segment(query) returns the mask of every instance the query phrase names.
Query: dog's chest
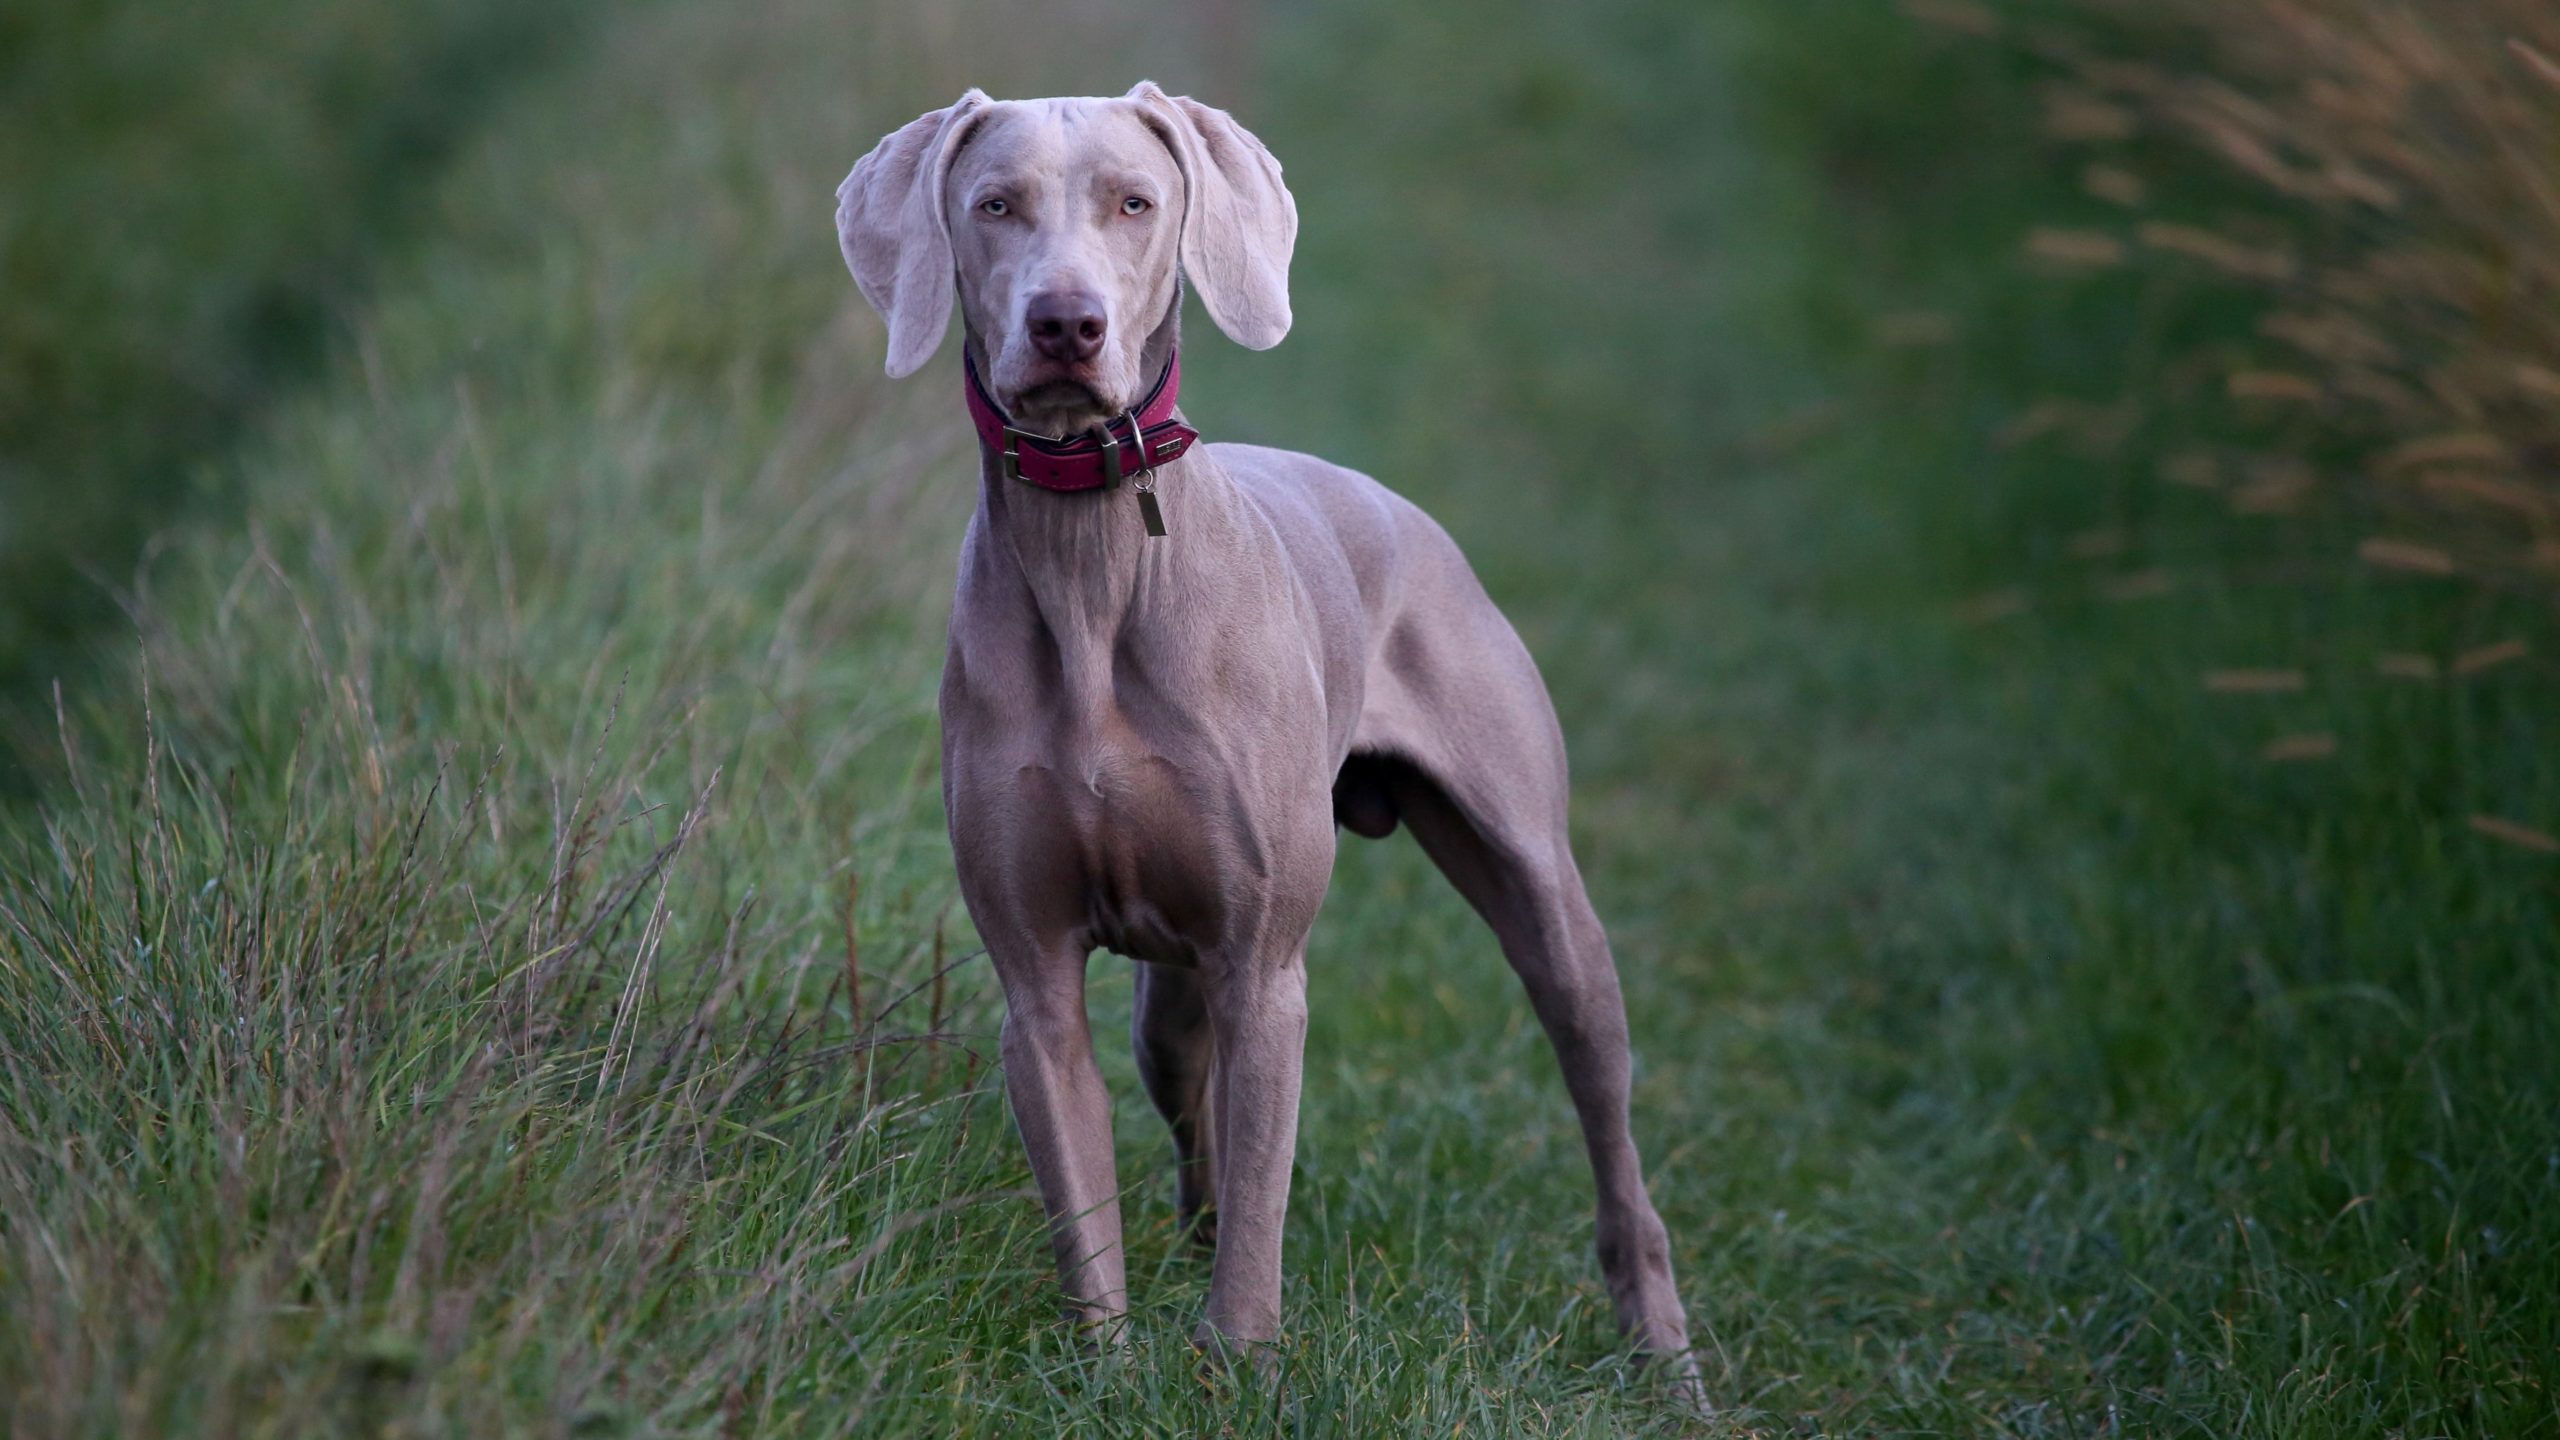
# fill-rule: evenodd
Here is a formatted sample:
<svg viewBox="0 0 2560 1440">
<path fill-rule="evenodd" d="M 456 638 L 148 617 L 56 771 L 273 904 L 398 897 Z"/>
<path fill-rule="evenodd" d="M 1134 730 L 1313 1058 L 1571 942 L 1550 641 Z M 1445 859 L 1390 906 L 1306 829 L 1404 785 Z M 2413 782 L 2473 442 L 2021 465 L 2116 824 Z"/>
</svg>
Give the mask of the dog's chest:
<svg viewBox="0 0 2560 1440">
<path fill-rule="evenodd" d="M 1235 886 L 1254 873 L 1258 845 L 1250 810 L 1234 794 L 1230 778 L 1169 747 L 1148 744 L 1125 732 L 1059 746 L 988 781 L 977 796 L 956 796 L 955 825 L 1010 830 L 999 848 L 1032 859 L 1014 868 L 1018 877 L 1046 876 L 1066 893 L 1028 899 L 1063 906 L 1091 946 L 1158 963 L 1189 964 L 1218 943 L 1234 917 Z"/>
<path fill-rule="evenodd" d="M 953 836 L 973 914 L 980 922 L 1159 963 L 1190 966 L 1223 950 L 1249 949 L 1282 914 L 1310 921 L 1330 877 L 1333 839 L 1329 779 L 1320 727 L 1274 723 L 1290 712 L 1280 705 L 1204 710 L 1125 684 L 1116 695 L 1079 706 L 1072 695 L 1028 687 L 988 704 L 965 692 L 947 697 L 945 735 Z"/>
<path fill-rule="evenodd" d="M 1184 625 L 1073 623 L 1080 607 L 1055 598 L 1049 610 L 972 609 L 963 596 L 944 693 L 945 754 L 954 838 L 973 915 L 994 925 L 1166 964 L 1192 964 L 1222 948 L 1251 944 L 1278 903 L 1312 913 L 1330 873 L 1332 828 L 1322 689 L 1298 647 L 1274 642 L 1275 617 L 1259 607 L 1184 606 Z"/>
</svg>

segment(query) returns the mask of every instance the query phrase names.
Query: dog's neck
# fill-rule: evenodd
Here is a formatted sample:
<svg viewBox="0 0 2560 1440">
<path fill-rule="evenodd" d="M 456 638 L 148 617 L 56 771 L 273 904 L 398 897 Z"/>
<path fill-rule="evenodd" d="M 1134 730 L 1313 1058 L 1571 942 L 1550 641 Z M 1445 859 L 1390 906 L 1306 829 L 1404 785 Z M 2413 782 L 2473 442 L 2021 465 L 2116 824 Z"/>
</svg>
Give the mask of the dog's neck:
<svg viewBox="0 0 2560 1440">
<path fill-rule="evenodd" d="M 1224 472 L 1200 445 L 1158 468 L 1153 481 L 1169 527 L 1166 537 L 1149 536 L 1133 486 L 1066 494 L 1043 489 L 1004 476 L 999 450 L 981 437 L 981 503 L 973 527 L 989 558 L 1017 569 L 1070 671 L 1079 668 L 1079 658 L 1104 666 L 1096 681 L 1107 681 L 1109 649 L 1128 622 L 1145 608 L 1177 604 L 1196 582 L 1218 583 L 1219 556 L 1233 554 L 1241 523 L 1241 498 Z M 1160 375 L 1178 343 L 1179 299 L 1142 346 L 1141 374 Z M 973 330 L 965 341 L 983 369 L 986 350 Z"/>
</svg>

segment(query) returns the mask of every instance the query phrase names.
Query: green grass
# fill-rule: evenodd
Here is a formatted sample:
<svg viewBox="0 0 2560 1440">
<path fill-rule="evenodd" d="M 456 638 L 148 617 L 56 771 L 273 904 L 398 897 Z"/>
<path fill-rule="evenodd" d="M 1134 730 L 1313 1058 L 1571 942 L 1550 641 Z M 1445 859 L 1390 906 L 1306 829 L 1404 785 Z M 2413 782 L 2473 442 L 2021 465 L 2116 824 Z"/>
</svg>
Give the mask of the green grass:
<svg viewBox="0 0 2560 1440">
<path fill-rule="evenodd" d="M 508 84 L 559 47 L 572 9 L 555 1 L 447 0 L 417 6 L 378 0 L 268 0 L 244 6 L 81 0 L 11 7 L 0 19 L 0 229 L 0 571 L 0 687 L 15 693 L 79 666 L 154 528 L 191 503 L 223 498 L 222 471 L 208 463 L 272 401 L 317 365 L 334 322 L 362 299 L 369 265 L 404 232 L 416 190 Z M 0 750 L 0 784 L 20 779 L 19 755 Z"/>
<path fill-rule="evenodd" d="M 1372 470 L 1444 518 L 1541 656 L 1576 755 L 1576 836 L 1636 1004 L 1639 1126 L 1714 1390 L 1737 1432 L 2520 1436 L 2552 1432 L 2560 1293 L 2553 862 L 2473 835 L 2467 814 L 2560 815 L 2547 662 L 2396 690 L 2365 679 L 2374 650 L 2453 650 L 2542 624 L 2533 606 L 2359 578 L 2342 562 L 2352 515 L 2257 528 L 2151 478 L 2188 421 L 2156 406 L 2114 447 L 1995 440 L 2034 401 L 2141 393 L 2232 323 L 2224 297 L 2139 274 L 2062 285 L 2014 263 L 2018 234 L 2085 201 L 2028 139 L 2035 66 L 1850 7 L 1495 4 L 1441 17 L 1327 1 L 1176 31 L 1101 11 L 1002 61 L 979 38 L 1027 23 L 998 5 L 852 22 L 841 7 L 777 0 L 746 10 L 621 10 L 461 147 L 331 359 L 224 459 L 243 511 L 195 518 L 161 550 L 129 677 L 76 688 L 59 768 L 0 834 L 0 1404 L 12 1434 L 1683 1434 L 1610 1344 L 1577 1139 L 1548 1055 L 1490 940 L 1405 841 L 1347 847 L 1312 954 L 1309 1079 L 1291 1224 L 1287 1393 L 1204 1383 L 1184 1339 L 1206 1278 L 1170 1233 L 1169 1149 L 1122 1056 L 1112 1056 L 1141 1343 L 1108 1363 L 1068 1346 L 992 1062 L 993 984 L 954 905 L 935 786 L 930 691 L 969 469 L 950 379 L 893 386 L 826 232 L 833 182 L 878 133 L 976 82 L 1004 94 L 1119 89 L 1143 69 L 1238 107 L 1287 164 L 1304 219 L 1291 341 L 1247 356 L 1195 326 L 1194 415 L 1212 435 L 1296 444 Z M 2300 695 L 2209 695 L 2206 668 L 2305 664 Z M 1881 344 L 1877 316 L 1944 313 L 1951 344 Z M 1096 960 L 1097 1029 L 1126 1024 L 1128 967 Z M 2328 762 L 2262 762 L 2271 735 L 2336 733 Z M 2170 593 L 2130 600 L 2110 580 L 2159 569 Z M 2123 531 L 2121 554 L 2074 553 L 2093 526 Z"/>
</svg>

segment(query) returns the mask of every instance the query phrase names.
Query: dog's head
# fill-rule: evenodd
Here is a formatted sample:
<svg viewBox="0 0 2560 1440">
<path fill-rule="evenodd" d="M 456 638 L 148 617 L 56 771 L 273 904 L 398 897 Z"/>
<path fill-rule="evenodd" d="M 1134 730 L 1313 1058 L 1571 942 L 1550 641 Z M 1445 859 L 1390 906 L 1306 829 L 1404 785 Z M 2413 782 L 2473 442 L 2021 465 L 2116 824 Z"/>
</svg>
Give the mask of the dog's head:
<svg viewBox="0 0 2560 1440">
<path fill-rule="evenodd" d="M 861 291 L 888 324 L 887 373 L 911 375 L 937 352 L 955 290 L 993 397 L 1019 425 L 1056 436 L 1080 432 L 1144 399 L 1143 350 L 1177 303 L 1177 272 L 1187 275 L 1219 329 L 1250 349 L 1273 347 L 1290 328 L 1287 271 L 1296 232 L 1295 205 L 1268 150 L 1224 113 L 1142 82 L 1123 97 L 998 102 L 975 90 L 883 138 L 839 186 L 837 220 L 843 253 Z"/>
</svg>

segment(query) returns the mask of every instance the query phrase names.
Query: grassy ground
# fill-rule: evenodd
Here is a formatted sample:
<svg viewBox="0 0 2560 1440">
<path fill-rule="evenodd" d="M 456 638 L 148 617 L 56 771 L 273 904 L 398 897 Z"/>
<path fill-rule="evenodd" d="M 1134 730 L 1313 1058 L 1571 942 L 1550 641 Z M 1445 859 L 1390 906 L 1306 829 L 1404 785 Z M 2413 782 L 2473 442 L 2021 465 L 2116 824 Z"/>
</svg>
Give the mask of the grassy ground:
<svg viewBox="0 0 2560 1440">
<path fill-rule="evenodd" d="M 0 554 L 0 688 L 12 693 L 51 678 L 78 656 L 82 632 L 113 616 L 110 591 L 129 582 L 137 549 L 175 509 L 222 492 L 223 472 L 211 463 L 274 397 L 313 370 L 335 317 L 360 300 L 372 263 L 403 234 L 414 194 L 507 84 L 556 49 L 574 12 L 549 0 L 398 5 L 376 0 L 271 0 L 248 5 L 89 3 L 13 7 L 0 18 L 0 182 L 12 199 L 0 218 Z M 0 749 L 0 785 L 19 779 L 18 756 Z"/>
<path fill-rule="evenodd" d="M 934 789 L 930 685 L 968 466 L 948 384 L 890 385 L 826 233 L 832 183 L 877 133 L 958 91 L 1117 90 L 1143 65 L 1234 103 L 1288 164 L 1304 218 L 1294 337 L 1262 357 L 1198 336 L 1195 416 L 1211 434 L 1298 444 L 1371 469 L 1443 516 L 1541 655 L 1575 749 L 1578 839 L 1637 1004 L 1640 1126 L 1715 1390 L 1738 1430 L 1840 1433 L 2536 1435 L 2555 1428 L 2554 862 L 2474 835 L 2468 813 L 2560 814 L 2560 775 L 2534 745 L 2555 687 L 2537 663 L 2396 691 L 2365 682 L 2374 651 L 2458 651 L 2537 621 L 2483 599 L 2333 577 L 2339 537 L 2307 522 L 2264 534 L 2151 477 L 2177 423 L 2003 445 L 2037 401 L 2136 389 L 2224 317 L 2217 297 L 2127 276 L 2072 289 L 2021 272 L 2017 235 L 2082 200 L 2026 140 L 2032 67 L 1845 7 L 1499 6 L 1436 18 L 1325 2 L 1144 39 L 1106 11 L 992 75 L 979 36 L 1025 22 L 992 7 L 852 25 L 838 7 L 771 0 L 750 12 L 626 11 L 462 151 L 335 360 L 232 457 L 245 512 L 197 522 L 159 560 L 134 679 L 73 696 L 62 768 L 0 841 L 0 1408 L 16 1434 L 1679 1433 L 1609 1345 L 1576 1139 L 1548 1057 L 1489 940 L 1404 841 L 1347 849 L 1315 948 L 1310 1072 L 1291 1238 L 1292 1385 L 1281 1397 L 1202 1383 L 1182 1339 L 1206 1277 L 1171 1237 L 1167 1142 L 1115 1059 L 1142 1345 L 1111 1365 L 1076 1357 L 1050 1323 L 1046 1250 L 988 1062 L 995 997 L 953 902 Z M 2299 694 L 2212 694 L 2205 669 L 2305 664 Z M 1100 1026 L 1125 1023 L 1127 967 L 1096 962 Z M 2332 733 L 2327 761 L 2267 762 L 2269 738 Z"/>
</svg>

